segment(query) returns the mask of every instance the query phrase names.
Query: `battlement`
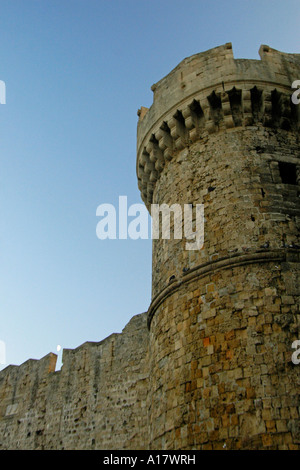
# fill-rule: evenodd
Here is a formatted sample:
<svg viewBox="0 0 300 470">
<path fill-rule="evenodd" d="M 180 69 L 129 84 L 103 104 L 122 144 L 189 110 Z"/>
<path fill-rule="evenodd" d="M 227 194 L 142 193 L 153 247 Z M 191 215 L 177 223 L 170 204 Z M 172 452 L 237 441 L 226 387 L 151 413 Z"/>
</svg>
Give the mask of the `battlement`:
<svg viewBox="0 0 300 470">
<path fill-rule="evenodd" d="M 63 349 L 62 370 L 55 371 L 57 355 L 50 353 L 39 360 L 30 359 L 18 366 L 11 365 L 0 371 L 0 449 L 63 449 L 80 448 L 85 449 L 110 447 L 112 433 L 117 446 L 143 448 L 147 439 L 145 407 L 147 389 L 146 385 L 148 376 L 147 356 L 148 336 L 145 313 L 133 317 L 121 333 L 114 333 L 99 342 L 86 342 L 74 349 Z"/>
<path fill-rule="evenodd" d="M 142 107 L 138 112 L 139 117 L 137 133 L 137 170 L 138 184 L 142 198 L 148 207 L 151 203 L 155 185 L 165 164 L 179 151 L 210 134 L 218 131 L 234 129 L 243 126 L 263 126 L 288 130 L 300 128 L 300 109 L 291 102 L 291 84 L 300 77 L 300 54 L 292 54 L 282 53 L 263 44 L 258 51 L 262 60 L 234 59 L 231 42 L 205 52 L 197 54 L 185 59 L 165 77 L 151 87 L 154 93 L 153 105 L 149 109 Z"/>
</svg>

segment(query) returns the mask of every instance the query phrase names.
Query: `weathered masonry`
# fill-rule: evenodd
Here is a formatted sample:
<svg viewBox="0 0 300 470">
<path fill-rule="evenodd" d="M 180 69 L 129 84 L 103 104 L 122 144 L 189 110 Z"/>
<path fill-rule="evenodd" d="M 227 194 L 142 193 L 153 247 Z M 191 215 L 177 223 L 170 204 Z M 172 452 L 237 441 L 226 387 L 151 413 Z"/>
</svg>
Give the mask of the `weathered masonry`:
<svg viewBox="0 0 300 470">
<path fill-rule="evenodd" d="M 55 355 L 51 354 L 38 361 L 28 361 L 20 366 L 10 366 L 0 372 L 0 449 L 43 449 L 300 449 L 300 366 L 292 362 L 292 342 L 300 337 L 299 229 L 300 213 L 300 105 L 292 104 L 292 83 L 300 78 L 300 54 L 283 53 L 266 46 L 260 47 L 261 60 L 234 59 L 231 43 L 186 58 L 168 75 L 153 86 L 154 100 L 151 108 L 140 108 L 137 135 L 137 177 L 142 199 L 150 211 L 151 204 L 204 204 L 205 222 L 204 246 L 201 250 L 185 250 L 186 239 L 153 240 L 152 299 L 148 312 L 133 317 L 121 334 L 114 334 L 99 343 L 86 343 L 74 350 L 64 350 L 62 371 L 55 371 Z"/>
</svg>

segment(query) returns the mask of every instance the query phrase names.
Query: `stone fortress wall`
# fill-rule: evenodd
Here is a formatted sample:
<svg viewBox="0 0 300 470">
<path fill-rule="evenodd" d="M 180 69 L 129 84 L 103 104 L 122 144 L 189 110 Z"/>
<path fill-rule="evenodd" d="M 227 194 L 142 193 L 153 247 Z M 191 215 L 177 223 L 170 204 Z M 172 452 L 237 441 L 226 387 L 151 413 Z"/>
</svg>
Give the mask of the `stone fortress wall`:
<svg viewBox="0 0 300 470">
<path fill-rule="evenodd" d="M 0 372 L 0 449 L 112 449 L 146 449 L 148 442 L 146 405 L 148 373 L 147 351 L 148 339 L 145 313 L 133 317 L 120 334 L 113 334 L 101 342 L 87 342 L 74 350 L 64 349 L 61 370 L 55 371 L 57 355 L 51 353 L 40 360 L 30 360 L 19 366 L 9 366 Z"/>
<path fill-rule="evenodd" d="M 149 359 L 149 420 L 150 444 L 153 448 L 228 448 L 232 449 L 299 446 L 299 370 L 291 361 L 291 344 L 299 335 L 299 245 L 300 187 L 299 108 L 291 102 L 291 85 L 300 75 L 300 55 L 280 53 L 264 45 L 260 49 L 261 60 L 234 60 L 231 43 L 185 59 L 168 75 L 153 86 L 154 102 L 150 109 L 141 108 L 138 127 L 137 172 L 141 195 L 149 210 L 151 204 L 204 204 L 205 239 L 202 250 L 185 250 L 186 239 L 153 240 L 152 301 L 147 315 L 150 334 Z"/>
<path fill-rule="evenodd" d="M 119 335 L 112 335 L 100 343 L 86 343 L 75 350 L 64 350 L 62 370 L 55 372 L 55 355 L 51 354 L 38 361 L 28 361 L 20 366 L 10 366 L 0 372 L 0 448 L 161 449 L 300 449 L 299 411 L 300 367 L 291 362 L 293 340 L 300 338 L 299 228 L 300 162 L 299 130 L 300 107 L 291 103 L 291 84 L 300 78 L 300 55 L 282 53 L 267 46 L 260 47 L 261 60 L 234 59 L 231 43 L 186 58 L 168 75 L 153 86 L 154 100 L 151 108 L 140 108 L 137 135 L 137 177 L 142 199 L 150 211 L 152 204 L 204 204 L 205 234 L 203 249 L 190 251 L 185 249 L 186 239 L 153 240 L 152 299 L 148 312 L 134 317 Z"/>
</svg>

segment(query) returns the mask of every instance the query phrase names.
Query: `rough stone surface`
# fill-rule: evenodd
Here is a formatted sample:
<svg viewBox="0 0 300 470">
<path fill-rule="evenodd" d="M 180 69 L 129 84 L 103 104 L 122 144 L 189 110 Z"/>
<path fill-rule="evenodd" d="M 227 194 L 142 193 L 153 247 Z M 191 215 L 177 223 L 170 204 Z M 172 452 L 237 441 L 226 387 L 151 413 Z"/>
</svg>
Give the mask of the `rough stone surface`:
<svg viewBox="0 0 300 470">
<path fill-rule="evenodd" d="M 51 354 L 38 361 L 29 360 L 20 366 L 10 366 L 0 372 L 0 449 L 108 449 L 112 448 L 123 449 L 146 449 L 148 444 L 146 400 L 147 396 L 148 367 L 147 354 L 148 337 L 146 325 L 146 313 L 133 317 L 121 334 L 113 334 L 100 343 L 86 343 L 74 350 L 64 350 L 62 370 L 55 372 L 56 355 Z"/>
<path fill-rule="evenodd" d="M 137 179 L 142 198 L 150 212 L 152 204 L 204 205 L 204 244 L 199 250 L 186 250 L 186 237 L 153 240 L 152 299 L 148 312 L 134 317 L 120 334 L 114 334 L 99 343 L 87 343 L 74 350 L 64 350 L 62 371 L 55 372 L 56 357 L 52 353 L 39 361 L 28 361 L 20 366 L 10 366 L 0 372 L 0 448 L 45 449 L 300 449 L 300 366 L 292 362 L 292 342 L 300 337 L 300 251 L 299 247 L 300 195 L 300 107 L 291 103 L 292 82 L 300 79 L 300 55 L 282 53 L 263 45 L 260 49 L 261 60 L 234 59 L 231 43 L 185 59 L 169 74 L 152 87 L 154 98 L 151 108 L 140 107 L 137 135 Z M 171 234 L 175 223 L 171 216 Z"/>
<path fill-rule="evenodd" d="M 166 77 L 153 86 L 154 102 L 151 108 L 139 114 L 137 172 L 142 198 L 149 209 L 155 204 L 204 205 L 204 246 L 199 250 L 186 250 L 187 239 L 170 238 L 153 240 L 152 301 L 147 315 L 150 332 L 149 361 L 149 440 L 151 448 L 176 449 L 298 449 L 300 444 L 299 401 L 300 369 L 291 361 L 293 341 L 299 337 L 300 316 L 299 307 L 300 286 L 299 279 L 300 163 L 299 108 L 291 102 L 291 86 L 300 74 L 300 55 L 281 53 L 263 45 L 260 50 L 261 61 L 234 60 L 230 43 L 186 59 Z"/>
</svg>

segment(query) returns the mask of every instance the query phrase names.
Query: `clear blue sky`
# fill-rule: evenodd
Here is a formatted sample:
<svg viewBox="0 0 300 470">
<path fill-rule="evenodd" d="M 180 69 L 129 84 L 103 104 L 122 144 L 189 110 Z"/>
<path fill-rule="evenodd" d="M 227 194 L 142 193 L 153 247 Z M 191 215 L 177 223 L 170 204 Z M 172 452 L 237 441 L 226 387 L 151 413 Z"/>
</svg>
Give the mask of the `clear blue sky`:
<svg viewBox="0 0 300 470">
<path fill-rule="evenodd" d="M 20 364 L 30 358 L 39 359 L 50 352 L 55 352 L 58 344 L 65 348 L 75 348 L 86 341 L 99 341 L 114 332 L 120 332 L 132 316 L 148 309 L 151 292 L 151 240 L 99 240 L 96 236 L 96 207 L 103 203 L 117 204 L 119 195 L 127 195 L 129 204 L 141 203 L 135 174 L 137 109 L 152 104 L 151 85 L 167 74 L 184 58 L 231 41 L 235 57 L 258 59 L 259 45 L 265 44 L 285 52 L 300 52 L 300 16 L 299 1 L 255 0 L 223 1 L 181 0 L 0 0 L 0 78 L 7 86 L 6 105 L 0 105 L 0 339 L 6 343 L 6 364 Z"/>
</svg>

